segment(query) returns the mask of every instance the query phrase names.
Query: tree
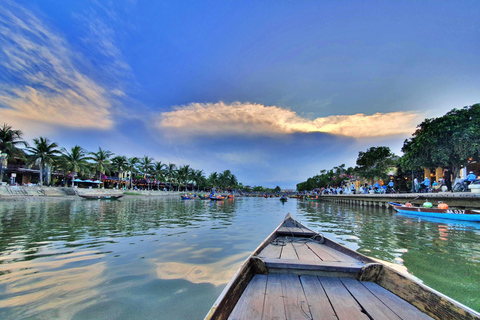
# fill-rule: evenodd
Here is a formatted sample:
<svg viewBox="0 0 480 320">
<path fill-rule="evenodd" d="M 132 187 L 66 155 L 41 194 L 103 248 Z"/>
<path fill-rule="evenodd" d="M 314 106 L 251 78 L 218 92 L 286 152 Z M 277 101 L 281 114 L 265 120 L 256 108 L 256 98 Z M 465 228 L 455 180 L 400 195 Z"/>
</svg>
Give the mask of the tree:
<svg viewBox="0 0 480 320">
<path fill-rule="evenodd" d="M 59 159 L 59 163 L 61 168 L 66 172 L 71 171 L 72 173 L 72 188 L 74 185 L 73 181 L 77 173 L 84 174 L 88 169 L 89 164 L 87 160 L 90 158 L 86 156 L 86 151 L 78 145 L 75 145 L 70 152 L 64 148 L 60 149 L 62 154 Z"/>
<path fill-rule="evenodd" d="M 128 167 L 128 162 L 126 157 L 124 156 L 116 156 L 111 159 L 111 165 L 116 171 L 118 175 L 118 183 L 120 183 L 120 174 L 125 171 Z"/>
<path fill-rule="evenodd" d="M 136 157 L 130 157 L 132 158 L 128 158 L 126 167 L 128 171 L 130 171 L 129 177 L 129 181 L 130 189 L 132 189 L 132 180 L 133 174 L 137 172 L 137 166 L 139 162 L 139 159 Z"/>
<path fill-rule="evenodd" d="M 54 142 L 50 143 L 49 138 L 40 137 L 33 139 L 34 147 L 28 147 L 27 150 L 29 152 L 27 164 L 31 164 L 35 163 L 39 165 L 40 169 L 40 179 L 39 183 L 41 187 L 43 184 L 43 173 L 46 168 L 50 166 L 53 166 L 58 159 L 57 155 L 61 152 L 57 149 L 58 145 Z"/>
<path fill-rule="evenodd" d="M 143 174 L 145 179 L 148 179 L 149 174 L 150 175 L 153 168 L 153 161 L 154 159 L 144 155 L 144 157 L 139 160 L 140 167 L 139 168 L 140 170 Z M 147 186 L 150 187 L 150 185 L 148 182 Z"/>
<path fill-rule="evenodd" d="M 461 109 L 453 109 L 441 117 L 426 119 L 416 127 L 417 129 L 410 139 L 405 140 L 402 150 L 404 154 L 400 163 L 404 168 L 413 170 L 419 168 L 425 167 L 429 168 L 442 167 L 450 167 L 456 177 L 461 167 L 466 164 L 469 160 L 479 160 L 480 150 L 480 104 L 476 104 L 469 107 L 465 107 Z"/>
<path fill-rule="evenodd" d="M 394 166 L 396 161 L 397 157 L 391 152 L 389 147 L 382 146 L 380 147 L 371 147 L 365 152 L 360 151 L 356 162 L 357 166 L 355 169 L 359 174 L 366 178 L 371 180 L 378 179 L 384 179 L 388 178 L 387 174 L 389 169 Z"/>
<path fill-rule="evenodd" d="M 209 186 L 213 189 L 214 187 L 218 187 L 219 185 L 219 180 L 218 173 L 216 172 L 211 172 L 209 176 L 207 181 L 208 181 Z"/>
<path fill-rule="evenodd" d="M 281 188 L 278 186 L 276 186 L 274 190 L 277 194 L 278 193 L 281 191 Z"/>
<path fill-rule="evenodd" d="M 110 165 L 111 163 L 109 159 L 112 155 L 114 155 L 115 154 L 110 151 L 106 150 L 102 150 L 100 146 L 98 152 L 90 152 L 91 157 L 89 158 L 94 161 L 94 168 L 99 174 L 99 181 L 101 181 L 101 175 L 106 173 L 110 173 Z"/>
<path fill-rule="evenodd" d="M 203 170 L 194 170 L 192 176 L 192 178 L 195 183 L 198 192 L 202 187 L 204 187 L 206 184 L 206 179 Z"/>
<path fill-rule="evenodd" d="M 153 166 L 153 174 L 155 178 L 157 181 L 157 189 L 159 189 L 159 185 L 160 181 L 165 181 L 166 177 L 166 171 L 167 165 L 163 163 L 160 161 L 156 162 L 155 162 Z"/>
<path fill-rule="evenodd" d="M 172 186 L 173 183 L 176 177 L 176 165 L 173 163 L 169 163 L 167 169 L 167 175 L 170 186 Z"/>
<path fill-rule="evenodd" d="M 218 179 L 219 184 L 222 189 L 228 188 L 231 180 L 231 178 L 232 174 L 230 170 L 224 170 L 223 172 L 219 174 Z"/>
<path fill-rule="evenodd" d="M 193 170 L 189 165 L 185 165 L 181 167 L 180 167 L 177 172 L 178 174 L 178 178 L 179 184 L 184 184 L 185 188 L 185 191 L 187 191 L 187 184 L 190 180 L 192 176 Z"/>
<path fill-rule="evenodd" d="M 0 130 L 0 149 L 1 153 L 6 154 L 8 160 L 14 157 L 23 158 L 25 157 L 25 152 L 18 146 L 28 147 L 28 145 L 22 138 L 22 131 L 18 130 L 13 130 L 12 127 L 4 123 Z"/>
</svg>

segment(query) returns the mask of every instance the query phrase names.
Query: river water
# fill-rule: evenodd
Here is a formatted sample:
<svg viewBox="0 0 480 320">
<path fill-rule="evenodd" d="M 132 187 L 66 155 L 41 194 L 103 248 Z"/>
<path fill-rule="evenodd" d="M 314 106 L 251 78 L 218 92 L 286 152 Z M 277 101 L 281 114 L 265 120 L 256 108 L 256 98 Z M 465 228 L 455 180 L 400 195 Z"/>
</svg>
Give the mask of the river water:
<svg viewBox="0 0 480 320">
<path fill-rule="evenodd" d="M 242 262 L 267 237 L 289 212 L 306 225 L 330 238 L 364 254 L 407 268 L 408 272 L 422 280 L 425 284 L 476 310 L 480 310 L 480 223 L 465 223 L 446 220 L 428 220 L 412 216 L 403 216 L 384 209 L 299 201 L 291 199 L 283 205 L 278 199 L 244 198 L 220 202 L 200 201 L 181 201 L 177 198 L 131 198 L 114 201 L 68 200 L 44 199 L 0 202 L 0 319 L 202 319 Z"/>
</svg>

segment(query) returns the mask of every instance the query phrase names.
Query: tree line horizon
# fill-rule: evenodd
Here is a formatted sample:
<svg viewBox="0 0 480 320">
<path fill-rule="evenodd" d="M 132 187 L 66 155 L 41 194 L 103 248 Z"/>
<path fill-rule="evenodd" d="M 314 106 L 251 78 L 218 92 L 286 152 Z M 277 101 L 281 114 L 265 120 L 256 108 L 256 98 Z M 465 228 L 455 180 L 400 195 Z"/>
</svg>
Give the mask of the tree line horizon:
<svg viewBox="0 0 480 320">
<path fill-rule="evenodd" d="M 306 191 L 332 186 L 338 186 L 345 182 L 354 180 L 375 181 L 393 178 L 398 188 L 404 190 L 411 190 L 410 177 L 416 177 L 423 176 L 424 169 L 447 168 L 453 173 L 454 178 L 459 176 L 460 169 L 470 163 L 480 161 L 480 103 L 459 109 L 454 108 L 441 117 L 433 118 L 427 118 L 419 124 L 411 137 L 405 140 L 402 148 L 403 156 L 396 156 L 387 146 L 371 147 L 366 152 L 360 151 L 355 166 L 346 168 L 344 164 L 328 170 L 322 169 L 320 173 L 296 185 L 298 191 Z M 394 175 L 388 175 L 393 168 L 397 169 Z"/>
<path fill-rule="evenodd" d="M 238 182 L 237 177 L 228 169 L 221 172 L 212 172 L 207 178 L 203 170 L 195 170 L 188 165 L 178 166 L 173 163 L 164 163 L 146 155 L 142 157 L 128 157 L 121 155 L 114 156 L 113 152 L 101 148 L 96 152 L 90 152 L 77 145 L 68 150 L 64 148 L 60 148 L 57 144 L 44 137 L 33 138 L 33 147 L 21 138 L 23 134 L 21 130 L 15 130 L 5 123 L 0 128 L 0 152 L 7 155 L 7 163 L 20 163 L 28 166 L 39 165 L 39 176 L 38 185 L 50 180 L 43 177 L 46 168 L 51 168 L 63 173 L 66 187 L 68 178 L 72 184 L 75 177 L 97 177 L 100 181 L 103 174 L 118 173 L 119 183 L 121 173 L 130 172 L 128 179 L 130 190 L 134 187 L 133 180 L 155 181 L 158 188 L 162 182 L 168 184 L 169 189 L 173 187 L 180 191 L 181 187 L 186 190 L 189 183 L 195 186 L 197 190 L 216 187 L 222 189 L 240 189 L 244 188 L 243 184 Z M 147 183 L 153 188 L 155 183 Z M 0 182 L 4 179 L 2 174 Z"/>
</svg>

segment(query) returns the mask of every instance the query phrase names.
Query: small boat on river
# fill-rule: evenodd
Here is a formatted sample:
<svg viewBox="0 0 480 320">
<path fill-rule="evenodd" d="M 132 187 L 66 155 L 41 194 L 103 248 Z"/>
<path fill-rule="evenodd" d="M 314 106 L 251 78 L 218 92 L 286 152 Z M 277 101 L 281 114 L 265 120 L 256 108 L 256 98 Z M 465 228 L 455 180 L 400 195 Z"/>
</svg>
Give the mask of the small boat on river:
<svg viewBox="0 0 480 320">
<path fill-rule="evenodd" d="M 218 201 L 225 200 L 226 197 L 224 196 L 212 196 L 211 195 L 210 200 L 214 201 Z"/>
<path fill-rule="evenodd" d="M 123 194 L 118 194 L 120 195 L 78 195 L 81 197 L 85 199 L 92 200 L 115 200 L 120 198 L 124 196 Z"/>
<path fill-rule="evenodd" d="M 479 313 L 403 274 L 378 261 L 351 250 L 309 229 L 287 214 L 284 220 L 264 242 L 250 255 L 227 285 L 204 319 L 359 319 L 365 320 L 392 319 L 480 319 Z"/>
<path fill-rule="evenodd" d="M 198 196 L 200 200 L 210 200 L 210 196 L 208 195 L 200 195 Z"/>
<path fill-rule="evenodd" d="M 404 205 L 390 202 L 389 204 L 399 213 L 438 218 L 459 220 L 470 221 L 480 221 L 480 210 L 456 209 L 446 208 L 446 209 L 427 207 L 417 207 Z"/>
<path fill-rule="evenodd" d="M 186 195 L 187 196 L 181 196 L 181 200 L 194 200 L 194 196 L 190 196 Z"/>
</svg>

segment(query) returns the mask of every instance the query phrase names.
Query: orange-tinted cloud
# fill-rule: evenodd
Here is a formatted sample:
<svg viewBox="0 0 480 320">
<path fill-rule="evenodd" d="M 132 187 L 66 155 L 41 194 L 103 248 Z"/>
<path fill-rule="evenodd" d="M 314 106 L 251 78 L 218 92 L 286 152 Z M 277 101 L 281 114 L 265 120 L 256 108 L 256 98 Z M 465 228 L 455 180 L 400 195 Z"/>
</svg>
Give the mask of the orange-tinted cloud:
<svg viewBox="0 0 480 320">
<path fill-rule="evenodd" d="M 324 117 L 312 120 L 303 118 L 293 111 L 275 106 L 266 106 L 259 104 L 244 103 L 236 102 L 231 104 L 219 103 L 192 103 L 186 106 L 177 107 L 173 111 L 164 113 L 159 117 L 158 128 L 173 130 L 180 133 L 208 135 L 222 134 L 255 135 L 289 134 L 299 132 L 322 132 L 359 138 L 385 136 L 401 134 L 409 134 L 414 131 L 419 118 L 419 113 L 407 112 L 378 113 L 371 115 L 360 114 Z"/>
</svg>

